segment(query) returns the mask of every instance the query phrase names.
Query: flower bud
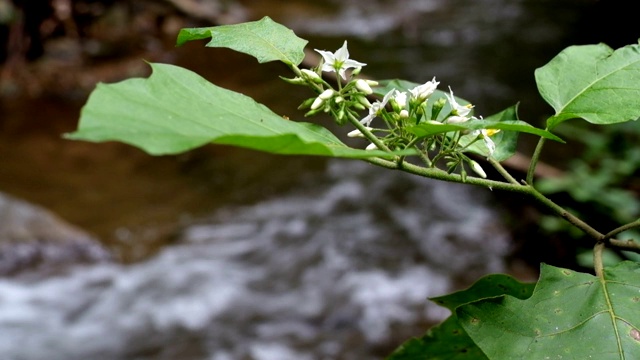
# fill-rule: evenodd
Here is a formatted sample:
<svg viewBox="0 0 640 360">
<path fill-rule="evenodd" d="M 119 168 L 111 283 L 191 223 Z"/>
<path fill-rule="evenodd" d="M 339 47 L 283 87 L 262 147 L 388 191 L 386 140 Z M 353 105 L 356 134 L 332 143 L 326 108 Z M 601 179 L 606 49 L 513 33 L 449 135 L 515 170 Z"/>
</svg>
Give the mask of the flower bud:
<svg viewBox="0 0 640 360">
<path fill-rule="evenodd" d="M 323 100 L 327 100 L 331 98 L 334 94 L 334 90 L 330 89 L 328 89 L 324 91 L 317 97 Z"/>
<path fill-rule="evenodd" d="M 320 109 L 314 109 L 309 111 L 303 116 L 307 117 L 315 115 L 321 111 L 323 110 Z"/>
<path fill-rule="evenodd" d="M 433 119 L 437 119 L 439 114 L 443 108 L 446 104 L 446 100 L 445 98 L 441 98 L 434 102 L 432 108 L 432 113 L 431 118 Z"/>
<path fill-rule="evenodd" d="M 446 119 L 446 123 L 451 124 L 456 124 L 463 123 L 469 120 L 469 118 L 468 117 L 460 116 L 450 116 Z"/>
<path fill-rule="evenodd" d="M 374 144 L 374 143 L 370 143 L 365 149 L 366 150 L 375 150 L 379 148 Z"/>
<path fill-rule="evenodd" d="M 372 106 L 371 104 L 366 97 L 362 96 L 358 96 L 357 98 L 358 102 L 364 106 L 366 107 L 364 108 L 370 108 Z"/>
<path fill-rule="evenodd" d="M 321 77 L 315 72 L 308 69 L 300 69 L 301 72 L 306 78 L 315 83 L 321 83 L 322 81 Z"/>
<path fill-rule="evenodd" d="M 287 78 L 280 76 L 281 79 L 288 83 L 296 85 L 301 85 L 306 84 L 306 81 L 302 78 L 298 77 L 292 78 Z"/>
<path fill-rule="evenodd" d="M 316 110 L 320 108 L 323 105 L 324 101 L 322 98 L 318 97 L 313 101 L 313 102 L 310 108 L 312 110 Z"/>
<path fill-rule="evenodd" d="M 362 69 L 362 66 L 359 66 L 355 68 L 354 69 L 352 72 L 352 76 L 356 76 L 359 75 Z"/>
<path fill-rule="evenodd" d="M 311 110 L 315 110 L 319 108 L 323 105 L 325 101 L 330 99 L 334 94 L 334 90 L 330 89 L 326 89 L 328 90 L 323 91 L 313 102 L 311 106 Z"/>
<path fill-rule="evenodd" d="M 366 108 L 365 106 L 360 103 L 354 103 L 352 106 L 358 110 L 365 110 Z"/>
<path fill-rule="evenodd" d="M 364 138 L 365 137 L 360 130 L 356 129 L 348 133 L 347 136 L 350 137 L 354 138 L 356 137 L 360 137 Z M 370 127 L 365 127 L 366 129 L 370 131 L 374 129 Z"/>
<path fill-rule="evenodd" d="M 310 107 L 315 100 L 317 98 L 310 98 L 306 100 L 299 105 L 298 110 L 302 110 Z"/>
<path fill-rule="evenodd" d="M 480 165 L 476 161 L 472 160 L 470 160 L 470 164 L 473 171 L 481 177 L 484 178 L 488 177 L 487 176 L 485 172 Z"/>
<path fill-rule="evenodd" d="M 399 115 L 400 117 L 405 119 L 409 117 L 409 112 L 405 109 L 404 109 L 400 111 Z"/>
<path fill-rule="evenodd" d="M 373 93 L 373 91 L 369 85 L 365 80 L 359 79 L 358 79 L 355 84 L 356 88 L 365 94 L 368 95 Z"/>
</svg>

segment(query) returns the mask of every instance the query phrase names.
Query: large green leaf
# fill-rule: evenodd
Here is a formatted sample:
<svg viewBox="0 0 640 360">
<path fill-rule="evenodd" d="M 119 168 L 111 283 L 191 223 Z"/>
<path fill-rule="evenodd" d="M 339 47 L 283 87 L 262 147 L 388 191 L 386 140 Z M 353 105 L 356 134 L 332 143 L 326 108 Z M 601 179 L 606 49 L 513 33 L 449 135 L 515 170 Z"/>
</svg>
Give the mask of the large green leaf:
<svg viewBox="0 0 640 360">
<path fill-rule="evenodd" d="M 605 269 L 603 279 L 587 274 L 545 265 L 541 269 L 541 276 L 532 296 L 525 300 L 504 296 L 485 299 L 458 307 L 456 313 L 462 326 L 489 359 L 596 359 L 601 360 L 640 359 L 640 264 L 627 261 Z"/>
<path fill-rule="evenodd" d="M 189 28 L 181 29 L 177 39 L 177 45 L 182 45 L 188 41 L 212 38 L 206 47 L 225 47 L 254 56 L 261 63 L 272 61 L 281 61 L 287 64 L 299 65 L 304 58 L 304 48 L 308 41 L 300 38 L 293 33 L 293 31 L 265 16 L 260 21 L 248 22 L 239 24 L 200 28 Z"/>
<path fill-rule="evenodd" d="M 576 118 L 582 118 L 594 124 L 609 124 L 635 120 L 640 116 L 640 44 L 630 45 L 614 50 L 604 44 L 593 45 L 571 46 L 564 50 L 544 66 L 536 70 L 535 76 L 539 91 L 543 98 L 557 111 L 547 122 L 547 128 L 551 129 L 565 120 Z"/>
<path fill-rule="evenodd" d="M 355 158 L 383 156 L 384 152 L 349 148 L 326 129 L 318 125 L 287 120 L 247 96 L 216 86 L 193 72 L 176 66 L 161 64 L 151 64 L 154 73 L 147 79 L 131 79 L 115 84 L 100 84 L 83 107 L 78 130 L 66 137 L 74 139 L 98 142 L 107 141 L 120 141 L 140 148 L 153 155 L 180 153 L 210 143 L 232 145 L 280 154 L 316 155 Z"/>
<path fill-rule="evenodd" d="M 404 343 L 386 359 L 389 360 L 486 360 L 487 358 L 460 325 L 454 311 L 449 318 L 439 325 L 430 329 L 423 337 L 411 339 Z M 533 292 L 534 284 L 524 284 L 507 275 L 501 274 L 492 274 L 481 278 L 469 288 L 447 295 L 430 299 L 432 301 L 453 311 L 460 305 L 486 298 L 504 295 L 510 295 L 522 299 L 528 298 Z"/>
</svg>

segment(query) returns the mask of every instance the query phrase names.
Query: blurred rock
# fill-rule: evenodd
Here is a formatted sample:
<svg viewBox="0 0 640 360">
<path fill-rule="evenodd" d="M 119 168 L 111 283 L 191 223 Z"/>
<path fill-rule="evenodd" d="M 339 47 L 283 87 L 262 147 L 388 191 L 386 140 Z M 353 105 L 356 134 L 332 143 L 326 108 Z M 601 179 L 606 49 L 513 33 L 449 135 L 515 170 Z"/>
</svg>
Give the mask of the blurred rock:
<svg viewBox="0 0 640 360">
<path fill-rule="evenodd" d="M 111 260 L 111 255 L 96 239 L 64 221 L 46 209 L 0 193 L 0 276 L 16 275 L 34 271 L 41 273 L 47 273 L 60 271 L 74 264 L 99 262 Z"/>
</svg>

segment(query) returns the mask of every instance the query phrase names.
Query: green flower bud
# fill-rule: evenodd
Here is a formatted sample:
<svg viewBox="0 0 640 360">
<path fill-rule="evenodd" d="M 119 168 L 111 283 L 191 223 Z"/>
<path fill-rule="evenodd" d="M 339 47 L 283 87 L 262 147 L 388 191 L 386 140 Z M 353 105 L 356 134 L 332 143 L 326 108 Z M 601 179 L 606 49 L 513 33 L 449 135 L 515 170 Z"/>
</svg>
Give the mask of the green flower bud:
<svg viewBox="0 0 640 360">
<path fill-rule="evenodd" d="M 298 110 L 301 110 L 309 108 L 315 100 L 317 98 L 310 98 L 306 100 L 299 105 Z"/>
<path fill-rule="evenodd" d="M 439 114 L 447 102 L 445 98 L 440 98 L 433 104 L 432 109 L 432 114 L 431 118 L 433 119 L 437 119 Z"/>
<path fill-rule="evenodd" d="M 281 79 L 288 83 L 296 85 L 302 85 L 306 84 L 306 81 L 302 78 L 298 77 L 292 78 L 287 78 L 280 76 Z"/>
</svg>

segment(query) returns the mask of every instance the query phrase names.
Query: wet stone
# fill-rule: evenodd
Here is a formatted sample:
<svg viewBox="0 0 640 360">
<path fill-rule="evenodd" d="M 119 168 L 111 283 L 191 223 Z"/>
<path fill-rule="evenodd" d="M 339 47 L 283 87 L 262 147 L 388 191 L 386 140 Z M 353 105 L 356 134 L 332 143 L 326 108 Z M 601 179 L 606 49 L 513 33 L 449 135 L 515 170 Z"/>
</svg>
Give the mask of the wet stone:
<svg viewBox="0 0 640 360">
<path fill-rule="evenodd" d="M 45 274 L 62 270 L 74 264 L 99 262 L 111 260 L 112 256 L 96 239 L 58 217 L 46 209 L 16 198 L 0 193 L 0 276 L 10 276 L 34 272 Z"/>
</svg>

